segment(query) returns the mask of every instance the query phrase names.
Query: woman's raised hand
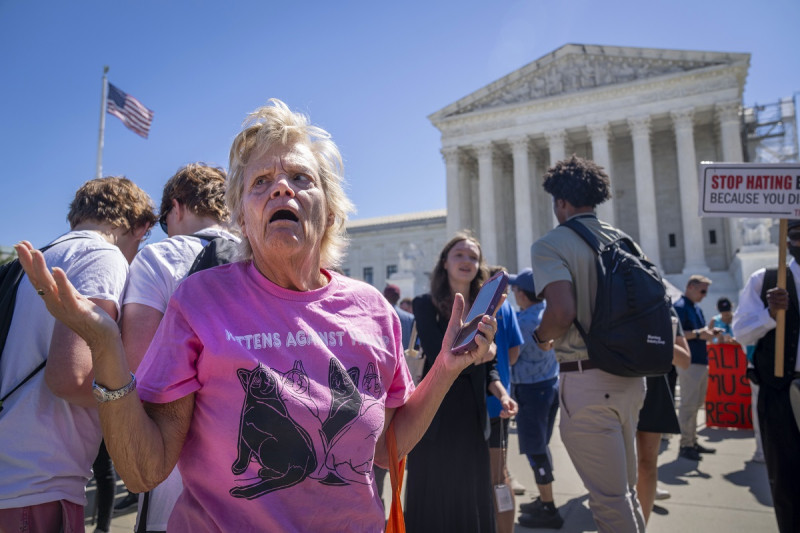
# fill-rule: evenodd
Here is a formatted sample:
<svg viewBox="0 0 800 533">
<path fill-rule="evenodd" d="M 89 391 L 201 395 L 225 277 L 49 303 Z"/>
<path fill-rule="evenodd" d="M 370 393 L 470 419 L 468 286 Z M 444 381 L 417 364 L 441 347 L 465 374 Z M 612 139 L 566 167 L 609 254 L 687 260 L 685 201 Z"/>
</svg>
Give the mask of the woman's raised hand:
<svg viewBox="0 0 800 533">
<path fill-rule="evenodd" d="M 450 349 L 462 325 L 461 318 L 463 314 L 465 303 L 463 297 L 460 293 L 456 293 L 449 323 L 442 343 L 442 347 L 439 357 L 443 359 L 446 370 L 460 372 L 472 364 L 480 364 L 485 358 L 494 339 L 497 329 L 496 313 L 505 300 L 505 294 L 500 300 L 493 315 L 484 315 L 478 326 L 479 335 L 475 336 L 477 348 L 460 355 L 453 354 Z"/>
<path fill-rule="evenodd" d="M 79 293 L 70 282 L 62 269 L 56 267 L 49 271 L 42 253 L 34 248 L 29 241 L 23 241 L 15 246 L 20 262 L 31 283 L 43 300 L 49 312 L 85 340 L 90 347 L 116 340 L 119 335 L 119 329 L 115 321 L 104 311 L 90 300 Z"/>
</svg>

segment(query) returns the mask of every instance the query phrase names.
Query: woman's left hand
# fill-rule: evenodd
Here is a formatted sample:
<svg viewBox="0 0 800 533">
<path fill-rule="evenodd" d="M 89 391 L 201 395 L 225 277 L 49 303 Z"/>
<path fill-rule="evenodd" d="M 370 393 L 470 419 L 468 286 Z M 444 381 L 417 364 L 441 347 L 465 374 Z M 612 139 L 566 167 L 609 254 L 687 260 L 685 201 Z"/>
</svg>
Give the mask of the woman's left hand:
<svg viewBox="0 0 800 533">
<path fill-rule="evenodd" d="M 451 347 L 462 325 L 461 317 L 463 313 L 465 304 L 462 294 L 456 293 L 450 320 L 442 342 L 442 348 L 437 361 L 441 359 L 447 372 L 459 373 L 472 364 L 479 363 L 488 353 L 497 331 L 497 322 L 494 316 L 504 301 L 505 295 L 500 300 L 493 315 L 484 315 L 478 326 L 479 335 L 474 336 L 478 348 L 458 355 L 452 353 Z"/>
</svg>

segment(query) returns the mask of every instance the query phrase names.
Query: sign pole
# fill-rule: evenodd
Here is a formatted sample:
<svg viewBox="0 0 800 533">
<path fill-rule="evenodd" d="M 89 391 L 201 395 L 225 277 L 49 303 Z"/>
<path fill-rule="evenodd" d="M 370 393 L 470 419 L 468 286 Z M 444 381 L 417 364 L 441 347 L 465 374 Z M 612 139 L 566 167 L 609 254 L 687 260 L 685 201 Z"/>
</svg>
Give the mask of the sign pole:
<svg viewBox="0 0 800 533">
<path fill-rule="evenodd" d="M 786 311 L 782 309 L 776 312 L 775 347 L 774 373 L 776 377 L 784 377 L 784 361 L 785 329 Z M 777 288 L 786 289 L 786 247 L 788 227 L 788 223 L 787 219 L 781 219 L 779 229 L 779 253 L 777 277 Z"/>
</svg>

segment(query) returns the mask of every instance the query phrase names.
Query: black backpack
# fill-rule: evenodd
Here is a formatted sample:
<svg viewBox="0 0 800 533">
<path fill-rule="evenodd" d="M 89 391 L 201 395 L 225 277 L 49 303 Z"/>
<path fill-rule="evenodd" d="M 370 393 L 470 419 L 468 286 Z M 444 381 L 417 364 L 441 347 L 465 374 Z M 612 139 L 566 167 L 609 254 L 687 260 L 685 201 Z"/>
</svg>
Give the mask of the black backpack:
<svg viewBox="0 0 800 533">
<path fill-rule="evenodd" d="M 589 358 L 598 368 L 615 375 L 630 377 L 638 377 L 664 374 L 670 371 L 673 357 L 672 321 L 670 312 L 671 304 L 657 267 L 644 258 L 638 247 L 629 236 L 622 234 L 616 240 L 601 246 L 596 236 L 578 220 L 572 219 L 561 224 L 577 233 L 596 254 L 597 280 L 597 291 L 591 325 L 587 333 L 575 318 L 574 322 L 587 347 Z"/>
<path fill-rule="evenodd" d="M 11 324 L 19 285 L 25 273 L 17 257 L 0 266 L 0 357 L 2 355 Z M 15 385 L 11 390 L 0 399 L 0 411 L 2 411 L 2 403 L 46 365 L 46 358 L 20 382 Z M 40 252 L 44 252 L 56 244 L 79 238 L 81 236 L 73 236 L 50 244 L 41 248 Z"/>
<path fill-rule="evenodd" d="M 194 236 L 208 242 L 197 256 L 188 272 L 186 278 L 196 272 L 217 266 L 237 261 L 238 251 L 238 243 L 225 237 L 215 236 L 209 236 L 201 234 L 195 234 Z"/>
</svg>

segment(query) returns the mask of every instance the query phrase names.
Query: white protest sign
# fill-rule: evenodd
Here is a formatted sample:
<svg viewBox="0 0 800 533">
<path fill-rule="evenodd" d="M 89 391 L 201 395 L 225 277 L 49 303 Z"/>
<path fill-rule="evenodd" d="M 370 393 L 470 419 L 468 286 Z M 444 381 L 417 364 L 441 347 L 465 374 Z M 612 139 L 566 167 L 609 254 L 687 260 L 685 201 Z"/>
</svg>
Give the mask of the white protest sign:
<svg viewBox="0 0 800 533">
<path fill-rule="evenodd" d="M 778 163 L 774 164 L 754 163 L 723 163 L 703 162 L 700 166 L 700 181 L 699 216 L 726 217 L 800 218 L 800 163 Z"/>
</svg>

